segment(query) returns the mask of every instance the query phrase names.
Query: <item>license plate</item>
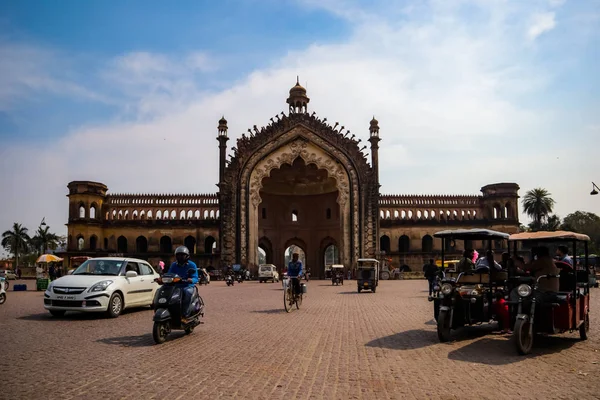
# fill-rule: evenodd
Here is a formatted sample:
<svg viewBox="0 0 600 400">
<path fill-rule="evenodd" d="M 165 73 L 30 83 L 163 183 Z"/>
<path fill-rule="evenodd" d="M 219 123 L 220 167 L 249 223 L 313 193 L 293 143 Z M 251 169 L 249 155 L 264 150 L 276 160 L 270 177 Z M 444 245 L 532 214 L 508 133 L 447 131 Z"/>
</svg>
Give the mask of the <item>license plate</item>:
<svg viewBox="0 0 600 400">
<path fill-rule="evenodd" d="M 55 297 L 57 298 L 55 299 L 62 300 L 75 300 L 76 296 L 65 296 L 59 295 Z"/>
</svg>

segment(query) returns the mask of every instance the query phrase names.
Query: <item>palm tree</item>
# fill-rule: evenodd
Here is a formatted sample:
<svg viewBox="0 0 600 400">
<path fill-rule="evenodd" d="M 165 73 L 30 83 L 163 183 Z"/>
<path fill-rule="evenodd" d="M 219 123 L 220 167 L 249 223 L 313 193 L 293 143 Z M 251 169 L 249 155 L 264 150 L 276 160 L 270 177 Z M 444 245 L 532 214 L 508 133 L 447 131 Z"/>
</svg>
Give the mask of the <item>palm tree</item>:
<svg viewBox="0 0 600 400">
<path fill-rule="evenodd" d="M 45 227 L 39 226 L 35 236 L 31 240 L 31 244 L 37 252 L 45 253 L 47 249 L 54 249 L 58 247 L 60 238 L 56 234 L 49 232 L 49 226 L 45 225 L 43 226 Z"/>
<path fill-rule="evenodd" d="M 19 256 L 22 252 L 26 252 L 27 250 L 28 243 L 30 239 L 27 228 L 18 223 L 14 223 L 12 230 L 5 231 L 2 235 L 2 240 L 1 245 L 9 252 L 14 254 L 15 260 L 15 267 L 18 267 Z"/>
<path fill-rule="evenodd" d="M 551 198 L 551 194 L 546 189 L 540 188 L 535 188 L 526 193 L 522 201 L 522 205 L 525 213 L 533 219 L 533 226 L 539 229 L 544 221 L 552 211 L 555 201 Z"/>
</svg>

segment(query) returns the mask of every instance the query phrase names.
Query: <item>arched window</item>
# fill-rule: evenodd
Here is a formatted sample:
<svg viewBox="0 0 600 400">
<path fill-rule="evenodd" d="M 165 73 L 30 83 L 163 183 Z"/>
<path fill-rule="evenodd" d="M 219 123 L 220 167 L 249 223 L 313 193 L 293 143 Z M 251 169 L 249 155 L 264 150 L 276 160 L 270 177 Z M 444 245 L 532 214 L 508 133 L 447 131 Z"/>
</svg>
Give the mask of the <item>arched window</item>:
<svg viewBox="0 0 600 400">
<path fill-rule="evenodd" d="M 402 235 L 399 239 L 399 250 L 401 253 L 405 253 L 409 252 L 410 246 L 410 240 L 408 236 L 406 235 Z"/>
<path fill-rule="evenodd" d="M 261 211 L 261 215 L 262 219 L 267 219 L 267 211 L 265 207 L 262 207 Z"/>
<path fill-rule="evenodd" d="M 123 236 L 119 236 L 119 237 L 117 240 L 117 252 L 120 253 L 127 253 L 127 244 L 128 246 L 127 239 Z"/>
<path fill-rule="evenodd" d="M 387 235 L 383 235 L 380 239 L 380 249 L 381 251 L 385 251 L 388 255 L 390 252 L 390 239 Z"/>
<path fill-rule="evenodd" d="M 90 219 L 94 219 L 96 218 L 97 208 L 96 204 L 94 202 L 90 208 L 89 215 L 90 215 Z"/>
<path fill-rule="evenodd" d="M 77 249 L 79 250 L 83 250 L 85 244 L 83 236 L 79 236 L 77 239 Z"/>
<path fill-rule="evenodd" d="M 172 242 L 170 237 L 168 236 L 162 236 L 160 240 L 160 252 L 163 253 L 171 253 L 172 251 Z"/>
<path fill-rule="evenodd" d="M 292 222 L 297 222 L 298 220 L 298 214 L 297 210 L 292 210 L 291 217 Z"/>
<path fill-rule="evenodd" d="M 97 246 L 97 241 L 98 239 L 96 235 L 92 235 L 90 238 L 89 243 L 89 249 L 92 250 L 96 250 Z"/>
<path fill-rule="evenodd" d="M 337 247 L 333 244 L 330 245 L 326 247 L 324 254 L 324 264 L 327 265 L 338 264 L 339 262 L 339 251 Z"/>
<path fill-rule="evenodd" d="M 425 235 L 422 239 L 422 251 L 427 253 L 432 252 L 433 248 L 433 240 L 432 236 L 428 235 Z"/>
<path fill-rule="evenodd" d="M 148 251 L 148 243 L 147 239 L 143 236 L 139 236 L 136 240 L 136 253 L 147 253 Z"/>
<path fill-rule="evenodd" d="M 331 210 L 332 209 L 328 208 L 326 210 L 326 219 L 331 219 Z"/>
<path fill-rule="evenodd" d="M 107 250 L 109 246 L 108 245 L 108 238 L 104 238 L 104 249 Z"/>
<path fill-rule="evenodd" d="M 184 239 L 184 246 L 187 247 L 190 252 L 190 254 L 195 254 L 196 252 L 196 240 L 192 235 L 188 236 Z"/>
<path fill-rule="evenodd" d="M 210 236 L 208 236 L 205 240 L 204 252 L 207 254 L 212 254 L 214 249 L 216 248 L 216 241 L 214 237 Z"/>
<path fill-rule="evenodd" d="M 79 208 L 79 218 L 85 218 L 85 208 L 83 203 L 80 203 Z"/>
</svg>

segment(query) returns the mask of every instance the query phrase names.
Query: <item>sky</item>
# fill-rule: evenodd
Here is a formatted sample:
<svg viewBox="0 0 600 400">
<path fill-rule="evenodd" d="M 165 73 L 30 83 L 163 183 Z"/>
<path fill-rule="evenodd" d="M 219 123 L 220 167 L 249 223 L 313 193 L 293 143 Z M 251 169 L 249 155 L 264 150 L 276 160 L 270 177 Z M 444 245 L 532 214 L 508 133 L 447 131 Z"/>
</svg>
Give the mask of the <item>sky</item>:
<svg viewBox="0 0 600 400">
<path fill-rule="evenodd" d="M 600 0 L 367 0 L 241 0 L 164 2 L 156 0 L 63 0 L 59 2 L 11 0 L 0 2 L 0 228 L 1 232 L 20 222 L 33 232 L 43 218 L 58 234 L 66 234 L 68 181 L 89 180 L 105 183 L 111 193 L 215 193 L 218 176 L 217 124 L 223 114 L 229 122 L 230 148 L 247 128 L 266 125 L 271 117 L 288 109 L 285 100 L 298 75 L 311 100 L 308 108 L 329 121 L 338 121 L 364 141 L 368 139 L 369 120 L 375 115 L 380 125 L 380 177 L 383 194 L 478 194 L 483 185 L 500 182 L 518 182 L 521 196 L 535 187 L 545 187 L 556 201 L 555 212 L 561 217 L 580 209 L 600 214 L 600 196 L 589 196 L 593 181 L 600 185 Z"/>
</svg>

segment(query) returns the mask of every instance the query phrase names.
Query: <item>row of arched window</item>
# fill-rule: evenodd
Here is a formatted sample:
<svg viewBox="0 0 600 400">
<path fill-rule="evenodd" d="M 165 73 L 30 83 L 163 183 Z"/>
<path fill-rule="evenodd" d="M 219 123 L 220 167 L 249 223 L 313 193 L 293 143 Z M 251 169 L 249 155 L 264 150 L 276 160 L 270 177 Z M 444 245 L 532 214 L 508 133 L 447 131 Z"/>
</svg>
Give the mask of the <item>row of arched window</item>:
<svg viewBox="0 0 600 400">
<path fill-rule="evenodd" d="M 437 212 L 434 210 L 391 210 L 380 210 L 380 219 L 411 220 L 473 220 L 478 218 L 477 210 L 440 210 Z"/>
<path fill-rule="evenodd" d="M 471 197 L 449 198 L 439 198 L 399 197 L 393 197 L 383 196 L 380 200 L 380 205 L 432 205 L 437 206 L 468 205 L 479 205 L 479 197 L 475 196 Z"/>
<path fill-rule="evenodd" d="M 462 249 L 469 248 L 473 249 L 474 242 L 466 239 L 463 246 L 462 242 L 457 244 L 456 242 L 449 240 L 445 240 L 445 251 L 450 251 L 457 250 L 459 245 Z M 434 249 L 434 238 L 430 235 L 426 234 L 421 239 L 420 248 L 421 252 L 428 253 L 432 252 Z M 402 235 L 398 240 L 398 244 L 397 251 L 401 253 L 408 253 L 411 249 L 411 239 L 406 235 Z M 391 248 L 391 241 L 388 235 L 384 235 L 380 237 L 380 249 L 388 253 L 396 250 Z M 507 243 L 501 240 L 498 240 L 493 243 L 493 249 L 502 249 L 506 247 Z M 416 250 L 414 247 L 412 250 Z"/>
<path fill-rule="evenodd" d="M 113 236 L 109 238 L 104 238 L 104 243 L 103 250 L 113 250 L 119 253 L 148 253 L 148 239 L 142 235 L 137 237 L 134 243 L 129 241 L 125 236 L 122 235 L 117 238 Z M 76 238 L 76 248 L 81 251 L 86 250 L 94 251 L 100 249 L 97 236 L 93 235 L 86 241 L 84 236 L 80 234 Z M 174 251 L 171 237 L 165 235 L 160 238 L 159 245 L 159 253 L 170 253 Z M 207 254 L 211 254 L 215 252 L 217 248 L 217 243 L 215 237 L 209 236 L 204 239 L 203 253 Z M 184 239 L 183 244 L 189 249 L 192 254 L 196 253 L 200 250 L 197 246 L 196 239 L 190 235 Z M 69 239 L 69 248 L 72 249 L 74 247 L 73 238 L 70 234 Z"/>
<path fill-rule="evenodd" d="M 219 219 L 219 210 L 208 210 L 158 210 L 154 215 L 152 210 L 131 210 L 118 210 L 114 209 L 111 211 L 107 211 L 105 216 L 106 220 L 188 220 L 211 219 Z"/>
<path fill-rule="evenodd" d="M 215 197 L 185 198 L 136 198 L 131 198 L 109 197 L 107 200 L 107 204 L 121 204 L 119 205 L 131 204 L 164 205 L 217 205 L 219 200 Z"/>
</svg>

